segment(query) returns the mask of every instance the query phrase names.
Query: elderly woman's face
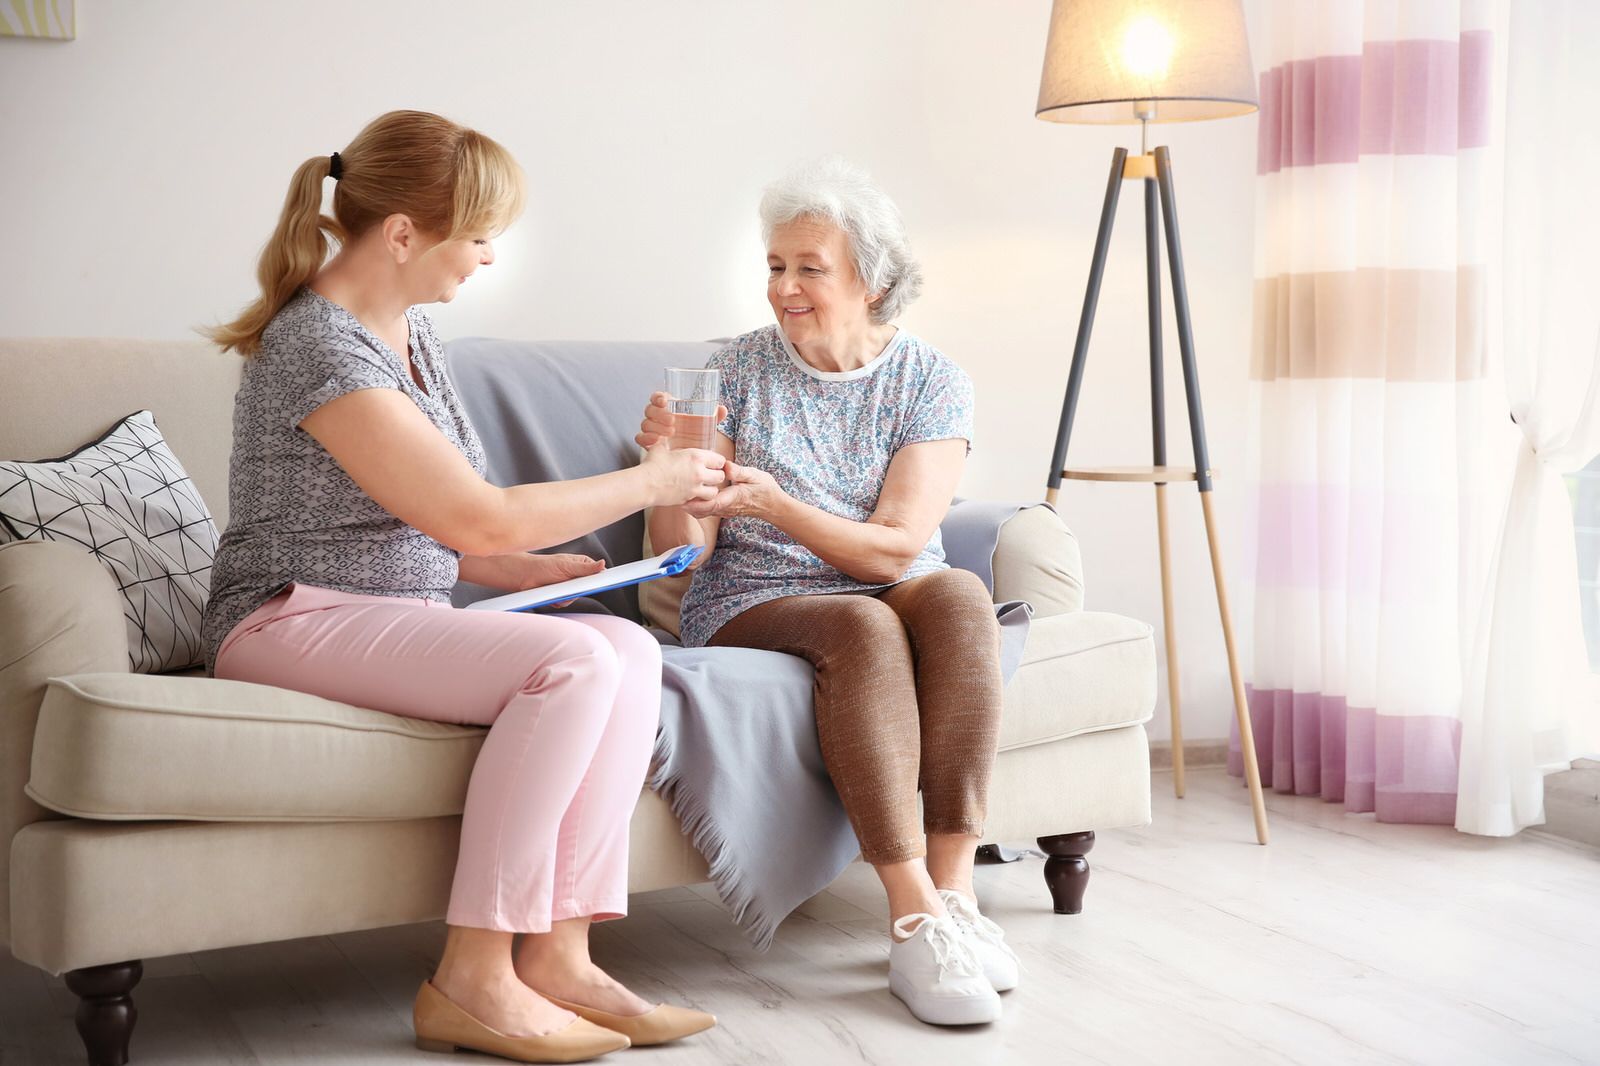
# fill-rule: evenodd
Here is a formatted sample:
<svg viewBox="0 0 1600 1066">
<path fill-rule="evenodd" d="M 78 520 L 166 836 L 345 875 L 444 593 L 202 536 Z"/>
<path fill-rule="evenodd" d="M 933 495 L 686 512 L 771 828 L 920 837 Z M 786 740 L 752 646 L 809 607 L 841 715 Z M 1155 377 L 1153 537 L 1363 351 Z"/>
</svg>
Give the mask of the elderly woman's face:
<svg viewBox="0 0 1600 1066">
<path fill-rule="evenodd" d="M 768 249 L 768 298 L 780 325 L 791 342 L 797 345 L 829 339 L 859 329 L 869 323 L 869 293 L 857 274 L 844 232 L 831 224 L 802 218 L 775 228 Z"/>
</svg>

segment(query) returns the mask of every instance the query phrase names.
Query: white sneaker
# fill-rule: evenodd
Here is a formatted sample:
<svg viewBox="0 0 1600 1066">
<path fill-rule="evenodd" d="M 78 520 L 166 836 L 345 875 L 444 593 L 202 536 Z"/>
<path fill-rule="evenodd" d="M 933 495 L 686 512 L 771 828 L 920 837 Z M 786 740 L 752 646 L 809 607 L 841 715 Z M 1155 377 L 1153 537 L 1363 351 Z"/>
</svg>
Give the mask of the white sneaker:
<svg viewBox="0 0 1600 1066">
<path fill-rule="evenodd" d="M 895 921 L 890 952 L 890 989 L 920 1021 L 937 1025 L 966 1025 L 992 1022 L 1000 1018 L 1001 1003 L 963 935 L 951 917 L 938 918 L 926 913 L 915 913 Z"/>
<path fill-rule="evenodd" d="M 940 889 L 938 894 L 975 955 L 984 973 L 996 992 L 1006 992 L 1017 988 L 1020 979 L 1017 953 L 1005 942 L 1003 930 L 994 922 L 980 913 L 976 901 L 960 892 Z"/>
</svg>

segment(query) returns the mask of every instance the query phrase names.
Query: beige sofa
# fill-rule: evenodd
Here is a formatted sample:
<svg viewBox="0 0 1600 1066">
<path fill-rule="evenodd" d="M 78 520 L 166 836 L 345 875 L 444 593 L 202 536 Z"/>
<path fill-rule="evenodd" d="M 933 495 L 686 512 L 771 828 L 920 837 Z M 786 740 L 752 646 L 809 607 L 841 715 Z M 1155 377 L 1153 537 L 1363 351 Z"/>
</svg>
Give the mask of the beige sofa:
<svg viewBox="0 0 1600 1066">
<path fill-rule="evenodd" d="M 16 958 L 67 978 L 82 1000 L 78 1021 L 93 1062 L 124 1062 L 133 1017 L 130 996 L 144 958 L 437 919 L 444 914 L 456 850 L 459 814 L 482 731 L 401 718 L 272 688 L 186 675 L 130 674 L 121 600 L 108 574 L 90 555 L 69 543 L 23 541 L 0 545 L 0 932 Z M 1037 610 L 1024 663 L 1009 685 L 991 802 L 991 839 L 1041 839 L 1055 908 L 1069 914 L 1080 908 L 1094 830 L 1148 823 L 1150 800 L 1146 722 L 1155 703 L 1155 658 L 1148 624 L 1084 609 L 1077 542 L 1051 510 L 1034 507 L 1006 523 L 993 561 L 997 599 L 1029 599 Z M 131 411 L 149 407 L 222 526 L 226 520 L 231 404 L 240 364 L 192 341 L 0 340 L 0 457 L 26 459 L 67 454 Z M 633 819 L 631 889 L 640 891 L 703 881 L 707 870 L 660 798 L 646 792 Z"/>
</svg>

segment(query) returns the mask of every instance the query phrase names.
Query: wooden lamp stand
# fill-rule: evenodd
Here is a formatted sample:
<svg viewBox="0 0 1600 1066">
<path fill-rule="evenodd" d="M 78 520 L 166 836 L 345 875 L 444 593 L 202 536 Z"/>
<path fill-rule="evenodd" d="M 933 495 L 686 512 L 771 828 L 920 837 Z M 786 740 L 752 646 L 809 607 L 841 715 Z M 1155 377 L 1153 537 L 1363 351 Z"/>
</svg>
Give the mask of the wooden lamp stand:
<svg viewBox="0 0 1600 1066">
<path fill-rule="evenodd" d="M 1184 797 L 1185 783 L 1177 652 L 1174 628 L 1166 491 L 1168 482 L 1197 482 L 1204 518 L 1245 768 L 1258 843 L 1268 843 L 1268 826 L 1250 719 L 1235 646 L 1211 495 L 1213 474 L 1208 459 L 1189 308 L 1179 238 L 1169 150 L 1164 146 L 1131 158 L 1123 147 L 1114 152 L 1047 485 L 1046 500 L 1054 506 L 1062 479 L 1130 483 L 1154 483 L 1168 679 L 1175 794 Z M 1066 468 L 1065 461 L 1116 209 L 1123 180 L 1139 180 L 1143 182 L 1151 395 L 1153 460 L 1152 466 Z M 1167 465 L 1163 389 L 1160 241 L 1163 222 L 1176 318 L 1195 468 Z"/>
</svg>

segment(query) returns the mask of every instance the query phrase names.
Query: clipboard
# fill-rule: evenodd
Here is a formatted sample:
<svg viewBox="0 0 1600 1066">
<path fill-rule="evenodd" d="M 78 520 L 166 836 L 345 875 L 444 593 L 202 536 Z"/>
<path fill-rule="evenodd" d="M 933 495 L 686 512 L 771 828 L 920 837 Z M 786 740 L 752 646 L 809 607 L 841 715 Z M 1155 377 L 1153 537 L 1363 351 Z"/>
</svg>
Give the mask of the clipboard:
<svg viewBox="0 0 1600 1066">
<path fill-rule="evenodd" d="M 465 609 L 511 611 L 530 611 L 540 607 L 627 587 L 663 577 L 681 575 L 703 553 L 703 546 L 685 544 L 654 557 L 604 570 L 594 574 L 532 589 L 477 601 L 467 605 Z"/>
</svg>

